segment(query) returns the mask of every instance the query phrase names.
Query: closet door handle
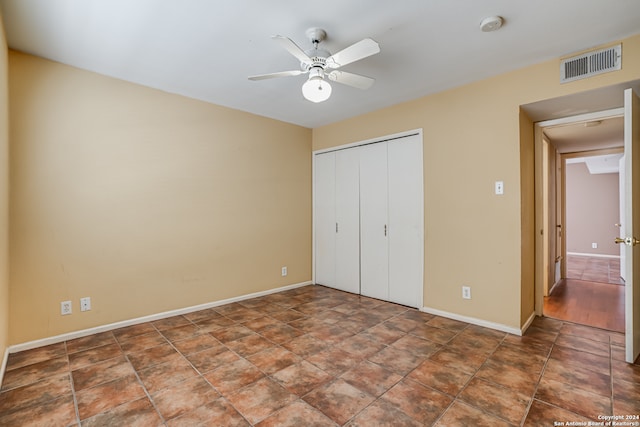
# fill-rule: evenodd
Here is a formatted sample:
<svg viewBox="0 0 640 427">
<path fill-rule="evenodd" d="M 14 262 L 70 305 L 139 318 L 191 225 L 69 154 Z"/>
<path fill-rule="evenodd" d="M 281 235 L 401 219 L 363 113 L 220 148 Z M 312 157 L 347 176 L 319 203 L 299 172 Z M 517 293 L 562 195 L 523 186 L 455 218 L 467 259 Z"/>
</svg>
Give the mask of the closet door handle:
<svg viewBox="0 0 640 427">
<path fill-rule="evenodd" d="M 336 221 L 336 233 L 338 233 L 338 224 Z"/>
<path fill-rule="evenodd" d="M 387 226 L 385 223 L 384 228 L 384 235 L 386 238 L 387 234 Z"/>
</svg>

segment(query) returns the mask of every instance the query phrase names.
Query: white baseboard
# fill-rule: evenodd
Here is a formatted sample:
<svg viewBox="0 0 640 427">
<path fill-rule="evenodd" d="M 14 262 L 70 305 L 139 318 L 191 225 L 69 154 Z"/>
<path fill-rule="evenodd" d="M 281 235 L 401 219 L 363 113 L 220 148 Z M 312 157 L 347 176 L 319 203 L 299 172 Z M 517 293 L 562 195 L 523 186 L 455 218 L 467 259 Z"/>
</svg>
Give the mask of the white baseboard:
<svg viewBox="0 0 640 427">
<path fill-rule="evenodd" d="M 523 330 L 505 325 L 471 317 L 465 316 L 436 309 L 428 307 L 422 307 L 420 310 L 427 313 L 460 321 L 492 329 L 501 331 L 520 336 L 523 334 Z"/>
<path fill-rule="evenodd" d="M 575 256 L 592 257 L 599 258 L 620 259 L 620 255 L 611 255 L 601 254 L 587 253 L 567 252 L 567 256 L 571 255 Z"/>
<path fill-rule="evenodd" d="M 9 353 L 13 353 L 58 343 L 98 333 L 117 329 L 142 323 L 159 320 L 174 316 L 186 314 L 231 303 L 258 297 L 281 292 L 313 284 L 310 281 L 294 284 L 259 292 L 244 295 L 174 310 L 113 323 L 45 338 L 14 345 L 10 346 L 5 353 L 5 360 Z"/>
<path fill-rule="evenodd" d="M 6 373 L 6 368 L 8 360 L 9 352 L 9 348 L 6 348 L 4 352 L 4 357 L 3 355 L 2 363 L 0 366 L 0 386 L 1 388 L 3 382 L 5 371 Z"/>
</svg>

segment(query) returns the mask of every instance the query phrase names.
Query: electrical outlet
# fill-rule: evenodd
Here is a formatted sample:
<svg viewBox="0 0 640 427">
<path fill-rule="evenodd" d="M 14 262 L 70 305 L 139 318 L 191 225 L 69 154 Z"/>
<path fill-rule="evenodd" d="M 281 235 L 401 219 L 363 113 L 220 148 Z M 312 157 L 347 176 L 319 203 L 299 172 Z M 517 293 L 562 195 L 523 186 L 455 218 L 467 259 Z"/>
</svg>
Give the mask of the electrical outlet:
<svg viewBox="0 0 640 427">
<path fill-rule="evenodd" d="M 465 299 L 471 299 L 471 288 L 468 286 L 462 286 L 462 298 Z"/>
<path fill-rule="evenodd" d="M 61 315 L 68 315 L 72 313 L 72 302 L 70 301 L 64 301 L 60 303 L 61 305 Z"/>
<path fill-rule="evenodd" d="M 85 297 L 80 299 L 80 309 L 82 312 L 91 310 L 91 301 L 90 297 Z"/>
<path fill-rule="evenodd" d="M 287 268 L 285 265 L 284 268 L 283 266 L 281 270 L 281 274 L 284 278 L 285 275 L 286 277 L 288 273 Z"/>
<path fill-rule="evenodd" d="M 598 244 L 594 242 L 593 244 L 592 242 L 592 247 L 593 249 L 597 249 L 598 248 Z"/>
<path fill-rule="evenodd" d="M 504 182 L 502 181 L 496 181 L 495 184 L 495 194 L 498 195 L 503 195 L 504 193 Z"/>
</svg>

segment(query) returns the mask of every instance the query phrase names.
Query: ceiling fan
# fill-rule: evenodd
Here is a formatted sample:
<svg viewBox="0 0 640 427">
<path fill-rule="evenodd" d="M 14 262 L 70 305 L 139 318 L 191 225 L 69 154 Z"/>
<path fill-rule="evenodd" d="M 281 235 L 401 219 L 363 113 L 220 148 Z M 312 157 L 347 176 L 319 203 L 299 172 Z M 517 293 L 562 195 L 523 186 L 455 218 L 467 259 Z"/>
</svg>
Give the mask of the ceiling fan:
<svg viewBox="0 0 640 427">
<path fill-rule="evenodd" d="M 302 86 L 303 97 L 313 102 L 321 102 L 327 100 L 331 94 L 331 85 L 325 80 L 325 76 L 332 81 L 361 89 L 367 89 L 376 81 L 372 78 L 339 70 L 343 66 L 381 52 L 378 43 L 370 38 L 366 38 L 332 55 L 327 51 L 317 46 L 326 38 L 326 32 L 319 28 L 310 28 L 306 32 L 314 47 L 305 52 L 289 38 L 278 35 L 271 37 L 282 45 L 286 50 L 300 61 L 300 69 L 252 76 L 248 79 L 254 81 L 266 79 L 309 74 L 308 80 Z"/>
</svg>

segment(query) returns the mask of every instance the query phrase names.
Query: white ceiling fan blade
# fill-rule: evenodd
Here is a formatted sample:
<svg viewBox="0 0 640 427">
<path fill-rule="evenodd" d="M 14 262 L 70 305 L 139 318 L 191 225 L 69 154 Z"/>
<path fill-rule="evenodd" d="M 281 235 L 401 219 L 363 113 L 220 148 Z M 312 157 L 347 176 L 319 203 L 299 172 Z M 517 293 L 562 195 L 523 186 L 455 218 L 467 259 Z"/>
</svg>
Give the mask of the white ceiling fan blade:
<svg viewBox="0 0 640 427">
<path fill-rule="evenodd" d="M 276 36 L 272 36 L 273 39 L 280 43 L 281 46 L 285 48 L 288 52 L 298 59 L 301 63 L 305 63 L 310 64 L 312 61 L 306 53 L 290 39 L 286 37 L 278 35 L 274 35 Z"/>
<path fill-rule="evenodd" d="M 337 70 L 335 70 L 328 74 L 329 80 L 361 89 L 367 89 L 371 87 L 375 81 L 375 79 L 368 77 L 360 75 Z"/>
<path fill-rule="evenodd" d="M 249 80 L 253 80 L 254 81 L 281 77 L 296 76 L 304 73 L 303 71 L 299 70 L 293 70 L 291 71 L 286 71 L 266 74 L 251 76 L 248 77 Z"/>
<path fill-rule="evenodd" d="M 326 61 L 328 67 L 333 68 L 338 68 L 348 64 L 359 60 L 378 53 L 380 52 L 379 44 L 370 38 L 366 38 L 330 56 Z"/>
</svg>

